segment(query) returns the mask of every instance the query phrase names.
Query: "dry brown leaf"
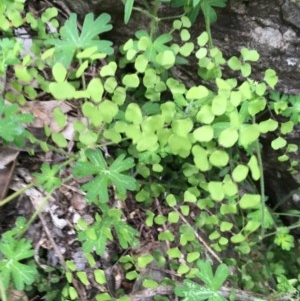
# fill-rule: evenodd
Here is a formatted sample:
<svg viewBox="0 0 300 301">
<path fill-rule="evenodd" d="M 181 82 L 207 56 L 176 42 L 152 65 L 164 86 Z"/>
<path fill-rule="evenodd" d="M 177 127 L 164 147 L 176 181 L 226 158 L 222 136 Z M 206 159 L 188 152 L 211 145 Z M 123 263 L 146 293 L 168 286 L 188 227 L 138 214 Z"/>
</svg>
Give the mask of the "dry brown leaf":
<svg viewBox="0 0 300 301">
<path fill-rule="evenodd" d="M 16 159 L 20 151 L 8 148 L 1 148 L 0 151 L 0 200 L 2 200 L 6 195 L 8 188 L 9 187 L 16 163 Z"/>
<path fill-rule="evenodd" d="M 56 107 L 60 107 L 61 109 L 65 114 L 69 112 L 72 108 L 65 102 L 61 102 L 53 100 L 49 100 L 51 101 L 30 101 L 25 104 L 21 109 L 23 113 L 32 113 L 35 118 L 34 123 L 33 121 L 32 127 L 35 127 L 40 128 L 46 126 L 50 126 L 51 123 L 53 123 L 53 116 L 52 112 Z"/>
</svg>

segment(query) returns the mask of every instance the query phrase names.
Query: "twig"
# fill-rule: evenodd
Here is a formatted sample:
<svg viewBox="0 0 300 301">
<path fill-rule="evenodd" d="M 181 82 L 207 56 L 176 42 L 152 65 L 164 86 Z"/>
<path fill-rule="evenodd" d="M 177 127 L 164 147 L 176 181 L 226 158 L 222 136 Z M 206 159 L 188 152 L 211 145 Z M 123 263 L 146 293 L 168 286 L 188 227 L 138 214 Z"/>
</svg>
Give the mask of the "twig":
<svg viewBox="0 0 300 301">
<path fill-rule="evenodd" d="M 60 263 L 65 270 L 66 271 L 68 271 L 68 269 L 66 265 L 66 263 L 62 254 L 52 236 L 45 220 L 42 214 L 39 211 L 38 215 L 40 220 L 41 220 L 43 227 L 54 250 L 60 262 Z M 72 276 L 72 283 L 74 287 L 79 295 L 81 301 L 84 301 L 85 299 L 81 292 L 81 291 L 78 285 L 77 285 L 76 281 Z"/>
<path fill-rule="evenodd" d="M 220 257 L 218 256 L 216 252 L 212 250 L 212 249 L 206 242 L 198 233 L 195 229 L 194 232 L 194 233 L 197 238 L 204 246 L 211 255 L 220 263 L 222 263 L 222 261 Z M 186 218 L 180 213 L 176 207 L 172 207 L 179 215 L 183 222 L 184 222 L 193 229 L 192 225 L 188 222 Z"/>
</svg>

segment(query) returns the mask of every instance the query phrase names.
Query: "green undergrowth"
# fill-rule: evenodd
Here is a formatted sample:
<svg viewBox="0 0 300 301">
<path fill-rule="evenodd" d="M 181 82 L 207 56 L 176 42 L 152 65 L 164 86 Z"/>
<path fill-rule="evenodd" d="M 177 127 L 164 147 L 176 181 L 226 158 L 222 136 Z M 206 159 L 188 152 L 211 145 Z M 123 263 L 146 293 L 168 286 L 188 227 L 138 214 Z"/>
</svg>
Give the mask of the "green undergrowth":
<svg viewBox="0 0 300 301">
<path fill-rule="evenodd" d="M 268 201 L 264 176 L 264 160 L 262 139 L 271 136 L 270 146 L 278 156 L 278 162 L 293 174 L 297 168 L 298 162 L 290 156 L 297 151 L 297 145 L 289 143 L 287 138 L 299 122 L 299 98 L 280 94 L 274 89 L 278 80 L 275 70 L 269 69 L 262 73 L 260 82 L 251 79 L 252 65 L 259 61 L 258 51 L 243 48 L 237 56 L 224 58 L 221 50 L 213 46 L 209 25 L 217 19 L 214 7 L 224 7 L 225 1 L 166 1 L 177 7 L 183 6 L 186 12 L 175 18 L 170 32 L 158 32 L 157 12 L 159 1 L 155 1 L 154 9 L 145 11 L 151 25 L 149 32 L 140 30 L 118 49 L 112 42 L 101 38 L 102 34 L 112 29 L 110 17 L 106 12 L 98 16 L 87 14 L 81 27 L 77 27 L 77 16 L 73 13 L 60 27 L 56 19 L 58 13 L 55 8 L 47 8 L 37 20 L 31 13 L 23 14 L 25 0 L 3 1 L 0 7 L 4 21 L 0 23 L 4 37 L 0 42 L 1 75 L 4 79 L 8 68 L 15 74 L 5 90 L 0 105 L 0 136 L 3 146 L 14 144 L 22 148 L 27 140 L 43 150 L 59 153 L 63 160 L 58 163 L 43 163 L 32 184 L 44 190 L 46 200 L 58 189 L 74 180 L 79 183 L 87 203 L 97 209 L 92 224 L 82 217 L 74 225 L 78 241 L 88 263 L 88 271 L 78 269 L 72 259 L 66 257 L 60 268 L 48 266 L 44 271 L 34 260 L 34 247 L 29 239 L 23 237 L 31 225 L 38 212 L 29 221 L 18 219 L 15 227 L 2 234 L 0 245 L 0 288 L 2 301 L 9 300 L 12 289 L 45 295 L 45 300 L 91 300 L 83 296 L 79 286 L 89 290 L 92 283 L 97 283 L 97 293 L 93 295 L 93 300 L 131 300 L 124 289 L 111 290 L 106 270 L 95 263 L 113 246 L 124 251 L 114 254 L 114 263 L 121 267 L 126 281 L 132 283 L 141 283 L 139 289 L 156 289 L 162 285 L 174 287 L 170 292 L 176 294 L 180 300 L 238 300 L 244 289 L 252 300 L 281 300 L 288 297 L 292 300 L 299 289 L 299 254 L 298 238 L 290 231 L 299 224 L 286 225 Z M 44 126 L 47 142 L 39 140 L 25 129 L 33 120 L 33 114 L 21 114 L 22 106 L 31 101 L 39 101 L 41 93 L 55 99 L 59 105 L 51 113 L 56 127 Z M 21 41 L 9 37 L 20 25 L 35 31 L 38 38 L 33 40 L 30 52 L 24 52 Z M 136 250 L 142 242 L 141 228 L 150 230 L 159 247 L 154 250 L 136 255 L 128 250 Z M 195 18 L 199 11 L 203 13 L 207 31 L 201 33 L 193 40 L 190 31 L 193 25 L 187 15 L 193 13 Z M 179 68 L 188 68 L 191 60 L 196 67 L 193 80 L 199 84 L 191 85 L 180 77 Z M 119 202 L 140 210 L 142 219 L 138 229 Z M 65 114 L 60 104 L 68 101 L 76 110 L 76 118 Z M 125 22 L 129 21 L 135 2 L 125 0 Z M 300 211 L 292 210 L 283 214 L 298 218 Z M 71 139 L 64 131 L 69 125 L 73 133 Z M 154 267 L 160 271 L 159 275 L 145 271 Z M 230 70 L 236 77 L 225 78 L 226 70 Z M 165 296 L 156 296 L 154 300 L 170 300 Z M 72 152 L 68 152 L 70 141 L 74 144 Z M 49 25 L 58 32 L 48 32 Z M 229 294 L 224 293 L 225 281 Z"/>
</svg>

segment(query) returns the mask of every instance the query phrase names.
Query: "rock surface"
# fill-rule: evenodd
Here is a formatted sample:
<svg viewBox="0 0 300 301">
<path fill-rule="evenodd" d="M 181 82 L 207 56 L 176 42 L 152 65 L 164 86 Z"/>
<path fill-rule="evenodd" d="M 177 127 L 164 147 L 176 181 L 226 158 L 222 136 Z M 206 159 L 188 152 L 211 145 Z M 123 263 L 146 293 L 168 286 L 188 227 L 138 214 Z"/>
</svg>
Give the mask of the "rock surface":
<svg viewBox="0 0 300 301">
<path fill-rule="evenodd" d="M 261 57 L 260 61 L 254 66 L 252 74 L 258 80 L 262 78 L 262 72 L 268 68 L 276 69 L 280 80 L 277 87 L 280 91 L 291 94 L 300 94 L 300 86 L 299 82 L 300 74 L 300 0 L 274 0 L 271 2 L 268 0 L 228 0 L 227 8 L 218 10 L 218 21 L 211 27 L 215 45 L 221 49 L 226 57 L 234 55 L 239 55 L 239 51 L 242 47 L 246 47 L 255 49 L 260 53 Z M 69 11 L 76 12 L 82 17 L 89 12 L 94 12 L 96 15 L 102 12 L 106 12 L 112 15 L 113 32 L 109 33 L 109 37 L 118 45 L 127 40 L 137 30 L 149 27 L 150 20 L 142 14 L 137 12 L 134 13 L 128 25 L 125 26 L 123 22 L 123 5 L 121 0 L 93 0 L 89 1 L 83 0 L 52 0 L 53 4 L 63 9 L 67 7 Z M 192 28 L 192 36 L 196 37 L 204 28 L 204 23 L 201 15 Z M 174 15 L 179 12 L 167 5 L 161 5 L 159 15 L 164 17 L 170 15 Z M 170 26 L 171 22 L 160 22 L 160 28 L 163 29 Z M 189 76 L 192 82 L 195 75 L 195 70 L 191 69 Z M 136 0 L 134 4 L 143 7 L 141 0 Z"/>
</svg>

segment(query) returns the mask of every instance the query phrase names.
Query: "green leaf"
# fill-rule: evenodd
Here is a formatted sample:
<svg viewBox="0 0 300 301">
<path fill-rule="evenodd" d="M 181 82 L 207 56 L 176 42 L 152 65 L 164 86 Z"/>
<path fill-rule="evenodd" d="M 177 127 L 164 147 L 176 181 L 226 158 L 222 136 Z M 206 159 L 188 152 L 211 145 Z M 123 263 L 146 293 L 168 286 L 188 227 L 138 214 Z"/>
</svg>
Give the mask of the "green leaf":
<svg viewBox="0 0 300 301">
<path fill-rule="evenodd" d="M 283 227 L 279 227 L 276 232 L 276 236 L 274 241 L 276 245 L 280 246 L 282 249 L 283 250 L 290 251 L 294 246 L 294 238 L 293 236 L 289 234 L 289 232 L 288 228 Z"/>
<path fill-rule="evenodd" d="M 115 103 L 120 106 L 121 105 L 123 105 L 126 99 L 126 92 L 125 88 L 121 87 L 117 87 L 114 91 L 113 93 L 112 100 Z"/>
<path fill-rule="evenodd" d="M 55 144 L 60 147 L 63 148 L 67 147 L 68 143 L 66 139 L 62 133 L 52 133 L 51 136 L 52 139 Z"/>
<path fill-rule="evenodd" d="M 67 117 L 61 108 L 62 107 L 56 107 L 53 111 L 53 116 L 56 123 L 59 127 L 61 129 L 65 127 L 67 122 Z"/>
<path fill-rule="evenodd" d="M 193 137 L 194 137 L 196 141 L 203 142 L 208 142 L 212 140 L 214 135 L 214 131 L 212 126 L 208 125 L 207 125 L 197 128 L 193 133 Z"/>
<path fill-rule="evenodd" d="M 212 112 L 211 107 L 208 105 L 203 105 L 200 110 L 197 114 L 196 117 L 197 121 L 206 124 L 211 124 L 213 121 L 215 117 L 215 116 Z"/>
<path fill-rule="evenodd" d="M 80 281 L 82 283 L 86 286 L 90 285 L 89 278 L 88 280 L 87 273 L 84 271 L 78 271 L 76 274 Z"/>
<path fill-rule="evenodd" d="M 90 59 L 98 55 L 99 60 L 101 55 L 97 53 L 97 48 L 96 46 L 92 46 L 92 47 L 87 48 L 82 51 L 78 52 L 76 56 L 76 58 L 81 59 Z M 85 60 L 78 70 L 82 68 L 82 65 L 85 65 L 84 69 L 85 71 L 89 64 L 89 61 L 87 60 Z M 76 73 L 76 77 L 80 77 L 83 73 L 78 71 Z M 102 53 L 103 58 L 105 57 L 104 53 L 103 55 Z"/>
<path fill-rule="evenodd" d="M 159 241 L 166 241 L 173 242 L 175 238 L 173 233 L 171 231 L 167 230 L 165 231 L 163 231 L 159 233 L 158 237 Z"/>
<path fill-rule="evenodd" d="M 227 152 L 223 150 L 218 150 L 218 149 L 214 151 L 213 151 L 211 155 L 209 157 L 209 161 L 212 165 L 221 168 L 219 167 L 223 167 L 227 165 L 229 161 L 229 156 Z"/>
<path fill-rule="evenodd" d="M 94 146 L 98 139 L 98 135 L 93 131 L 86 129 L 82 132 L 80 132 L 79 139 L 79 141 L 83 144 L 88 147 L 94 147 Z"/>
<path fill-rule="evenodd" d="M 202 32 L 200 36 L 197 38 L 197 42 L 200 47 L 204 47 L 208 42 L 209 38 L 208 39 L 208 35 L 206 31 Z"/>
<path fill-rule="evenodd" d="M 255 155 L 252 155 L 247 165 L 249 166 L 251 173 L 252 178 L 256 181 L 260 179 L 261 173 L 260 174 L 260 169 L 257 158 Z"/>
<path fill-rule="evenodd" d="M 221 182 L 214 181 L 210 181 L 212 182 L 209 182 L 207 187 L 212 199 L 215 201 L 222 201 L 224 199 L 225 195 L 223 191 L 223 186 Z"/>
<path fill-rule="evenodd" d="M 251 116 L 253 116 L 257 115 L 257 114 L 265 109 L 267 101 L 266 100 L 264 97 L 260 97 L 251 101 L 248 106 L 248 111 Z"/>
<path fill-rule="evenodd" d="M 197 251 L 193 252 L 188 253 L 187 258 L 187 262 L 191 263 L 192 262 L 193 262 L 198 259 L 199 259 L 200 255 L 201 254 Z M 181 256 L 181 251 L 180 254 Z"/>
<path fill-rule="evenodd" d="M 189 43 L 185 43 L 181 48 L 180 46 L 179 52 L 181 55 L 185 57 L 189 57 L 190 56 L 194 49 L 194 44 L 191 42 L 187 42 Z"/>
<path fill-rule="evenodd" d="M 10 105 L 4 103 L 3 98 L 0 98 L 0 138 L 7 142 L 12 142 L 22 147 L 25 143 L 25 139 L 27 132 L 24 127 L 24 125 L 30 123 L 34 120 L 33 115 L 29 114 L 22 114 L 19 112 L 19 108 L 16 104 Z"/>
<path fill-rule="evenodd" d="M 148 151 L 153 152 L 157 150 L 159 146 L 158 143 L 158 138 L 156 134 L 150 133 L 146 131 L 147 132 L 144 132 L 139 136 L 136 147 L 139 152 Z"/>
<path fill-rule="evenodd" d="M 45 43 L 48 45 L 53 45 L 55 48 L 55 62 L 61 62 L 64 66 L 68 67 L 72 60 L 76 51 L 81 50 L 95 46 L 99 52 L 105 53 L 109 55 L 113 53 L 112 43 L 109 41 L 99 39 L 99 35 L 112 29 L 112 25 L 108 24 L 110 20 L 110 16 L 108 14 L 104 13 L 99 16 L 94 20 L 94 17 L 92 13 L 87 14 L 85 17 L 81 32 L 78 31 L 77 26 L 77 14 L 72 13 L 63 26 L 60 31 L 60 39 L 48 39 Z"/>
<path fill-rule="evenodd" d="M 185 202 L 191 202 L 196 203 L 197 199 L 197 196 L 200 194 L 196 192 L 194 192 L 190 189 L 191 190 L 186 190 L 184 193 L 184 198 Z"/>
<path fill-rule="evenodd" d="M 170 248 L 167 250 L 167 254 L 170 259 L 175 258 L 180 258 L 182 256 L 182 252 L 180 251 L 178 247 L 173 247 L 175 248 Z"/>
<path fill-rule="evenodd" d="M 145 279 L 142 284 L 143 286 L 143 287 L 147 288 L 151 288 L 153 289 L 157 288 L 158 284 L 157 282 L 151 279 Z"/>
<path fill-rule="evenodd" d="M 172 68 L 170 67 L 174 66 L 176 57 L 175 56 L 173 52 L 174 51 L 168 50 L 164 50 L 166 51 L 160 52 L 158 53 L 156 57 L 156 62 L 163 67 L 167 69 Z"/>
<path fill-rule="evenodd" d="M 188 41 L 190 38 L 190 34 L 188 30 L 184 28 L 184 30 L 183 28 L 180 32 L 180 37 L 182 41 Z"/>
<path fill-rule="evenodd" d="M 145 254 L 147 255 L 142 255 L 138 257 L 137 261 L 138 265 L 140 268 L 144 268 L 154 260 L 154 257 L 150 254 Z"/>
<path fill-rule="evenodd" d="M 164 216 L 159 214 L 159 215 L 156 216 L 154 220 L 157 225 L 162 225 L 166 222 L 167 218 Z"/>
<path fill-rule="evenodd" d="M 56 63 L 52 68 L 52 73 L 54 78 L 56 82 L 60 83 L 64 82 L 66 78 L 67 72 L 66 68 L 60 63 Z"/>
<path fill-rule="evenodd" d="M 214 23 L 217 19 L 217 15 L 214 8 L 212 7 L 219 7 L 221 8 L 226 6 L 226 0 L 202 0 L 200 3 L 201 9 L 205 17 L 207 23 L 211 24 Z"/>
<path fill-rule="evenodd" d="M 103 84 L 99 78 L 93 78 L 89 83 L 86 90 L 87 90 L 88 93 L 92 100 L 96 102 L 100 102 L 102 99 L 103 94 L 104 90 Z"/>
<path fill-rule="evenodd" d="M 124 17 L 124 23 L 126 24 L 128 23 L 131 16 L 132 11 L 134 3 L 134 0 L 125 0 Z"/>
<path fill-rule="evenodd" d="M 170 212 L 168 215 L 168 222 L 171 223 L 176 223 L 178 222 L 180 217 L 178 213 L 176 212 Z"/>
<path fill-rule="evenodd" d="M 257 124 L 253 124 L 247 125 L 249 124 L 244 124 L 240 126 L 239 144 L 245 148 L 246 148 L 258 139 L 260 135 L 259 127 Z"/>
<path fill-rule="evenodd" d="M 214 97 L 212 101 L 212 105 L 211 110 L 212 108 L 212 113 L 217 116 L 223 115 L 225 113 L 227 106 L 227 98 L 223 95 L 218 95 Z"/>
<path fill-rule="evenodd" d="M 137 271 L 133 270 L 134 271 L 131 271 L 127 273 L 126 274 L 126 279 L 130 280 L 134 280 L 138 278 L 139 275 Z M 111 300 L 110 298 L 109 300 Z"/>
<path fill-rule="evenodd" d="M 200 48 L 196 53 L 196 59 L 197 57 L 199 61 L 200 60 L 206 57 L 208 52 L 206 48 Z"/>
<path fill-rule="evenodd" d="M 19 261 L 32 258 L 34 254 L 31 243 L 25 239 L 21 239 L 17 240 L 12 237 L 8 237 L 8 231 L 3 236 L 0 245 L 0 253 L 2 254 L 0 262 L 0 273 L 5 288 L 7 289 L 12 280 L 13 284 L 17 290 L 24 290 L 25 285 L 30 285 L 36 280 L 37 272 L 35 266 L 29 264 L 21 263 Z"/>
<path fill-rule="evenodd" d="M 248 234 L 256 231 L 261 225 L 261 221 L 249 220 L 245 226 L 243 230 Z"/>
<path fill-rule="evenodd" d="M 214 278 L 211 264 L 209 263 L 211 262 L 205 261 L 200 260 L 196 262 L 199 269 L 197 275 L 200 279 L 200 280 L 204 282 L 208 288 L 212 289 L 213 287 L 213 278 Z"/>
<path fill-rule="evenodd" d="M 175 20 L 173 23 L 173 28 L 177 30 L 181 29 L 182 27 L 182 22 L 179 20 Z"/>
<path fill-rule="evenodd" d="M 123 77 L 122 82 L 127 88 L 136 88 L 138 87 L 140 82 L 139 79 L 139 78 L 137 74 L 127 74 Z"/>
<path fill-rule="evenodd" d="M 218 141 L 220 145 L 226 148 L 229 148 L 233 146 L 237 141 L 239 137 L 238 131 L 234 128 L 227 128 L 221 132 L 219 136 Z"/>
<path fill-rule="evenodd" d="M 110 62 L 106 65 L 105 65 L 101 68 L 100 73 L 99 73 L 101 77 L 114 76 L 117 69 L 117 65 L 116 62 L 112 61 L 113 62 Z"/>
<path fill-rule="evenodd" d="M 257 85 L 256 83 L 255 91 L 258 96 L 263 96 L 265 93 L 267 88 L 265 83 L 258 83 Z"/>
<path fill-rule="evenodd" d="M 221 221 L 220 229 L 222 232 L 226 232 L 231 230 L 233 226 L 233 224 L 229 222 L 223 221 L 222 223 Z"/>
<path fill-rule="evenodd" d="M 175 289 L 175 294 L 180 297 L 184 297 L 183 301 L 184 300 L 189 301 L 195 301 L 208 300 L 213 294 L 214 296 L 214 292 L 205 287 L 201 286 L 198 284 L 190 280 L 186 279 L 183 282 L 184 286 L 176 286 Z"/>
<path fill-rule="evenodd" d="M 186 98 L 189 100 L 196 99 L 202 99 L 208 96 L 209 92 L 209 91 L 205 86 L 201 86 L 201 85 L 199 86 L 194 86 L 189 89 L 186 94 Z"/>
<path fill-rule="evenodd" d="M 240 70 L 242 65 L 240 61 L 236 56 L 232 56 L 228 61 L 227 63 L 230 68 L 235 71 Z"/>
<path fill-rule="evenodd" d="M 125 112 L 125 116 L 126 120 L 133 123 L 133 124 L 137 124 L 137 125 L 142 123 L 143 119 L 143 117 L 142 112 L 140 106 L 136 103 L 130 103 L 127 107 Z"/>
<path fill-rule="evenodd" d="M 87 162 L 77 162 L 73 169 L 73 174 L 78 177 L 84 177 L 90 175 L 95 175 L 94 179 L 87 183 L 82 186 L 83 190 L 87 192 L 87 198 L 94 202 L 95 202 L 99 196 L 101 203 L 106 203 L 108 200 L 108 188 L 110 183 L 115 185 L 117 192 L 123 195 L 126 193 L 126 190 L 135 190 L 136 184 L 135 179 L 132 177 L 121 173 L 126 171 L 134 166 L 134 162 L 131 158 L 127 158 L 123 155 L 121 155 L 108 167 L 106 162 L 103 156 L 101 151 L 90 149 L 86 151 Z"/>
<path fill-rule="evenodd" d="M 278 81 L 278 77 L 275 71 L 271 69 L 268 69 L 265 71 L 264 80 L 273 90 Z"/>
<path fill-rule="evenodd" d="M 127 249 L 129 246 L 136 247 L 138 243 L 137 236 L 138 238 L 139 232 L 133 228 L 123 221 L 115 220 L 113 224 L 119 241 L 120 245 L 123 249 Z"/>
<path fill-rule="evenodd" d="M 223 183 L 223 190 L 226 196 L 233 197 L 231 196 L 236 196 L 238 192 L 238 188 L 236 183 L 232 181 L 231 177 L 228 175 L 227 174 L 224 178 Z"/>
<path fill-rule="evenodd" d="M 255 50 L 250 50 L 246 48 L 242 48 L 241 51 L 242 56 L 244 61 L 248 61 L 255 62 L 259 60 L 259 53 Z"/>
<path fill-rule="evenodd" d="M 207 151 L 205 149 L 198 145 L 194 145 L 192 149 L 192 153 L 194 157 L 194 162 L 197 168 L 201 171 L 208 171 L 211 167 L 211 165 L 209 164 Z"/>
<path fill-rule="evenodd" d="M 152 42 L 150 37 L 148 36 L 149 35 L 141 37 L 138 41 L 138 45 L 137 43 L 138 50 L 142 51 L 146 51 L 147 49 L 148 48 L 152 46 Z"/>
<path fill-rule="evenodd" d="M 234 168 L 234 169 L 232 173 L 232 177 L 235 182 L 241 182 L 245 180 L 248 174 L 249 168 L 247 166 L 240 164 Z"/>
<path fill-rule="evenodd" d="M 245 193 L 240 200 L 239 204 L 242 209 L 248 209 L 257 208 L 257 207 L 261 202 L 261 196 L 257 194 L 249 194 Z"/>
<path fill-rule="evenodd" d="M 212 288 L 213 290 L 217 291 L 220 289 L 227 278 L 229 274 L 228 267 L 224 264 L 220 264 L 217 268 L 215 275 L 213 279 L 213 283 Z"/>
<path fill-rule="evenodd" d="M 242 76 L 247 77 L 251 74 L 251 65 L 248 63 L 246 63 L 242 65 L 241 68 L 241 72 Z"/>
<path fill-rule="evenodd" d="M 65 100 L 74 98 L 75 93 L 75 89 L 73 85 L 72 85 L 66 81 L 58 83 L 54 82 L 53 82 L 49 84 L 49 89 L 51 93 L 55 99 L 60 100 Z"/>
<path fill-rule="evenodd" d="M 99 115 L 98 114 L 98 119 L 102 120 L 106 123 L 110 124 L 119 111 L 119 107 L 113 102 L 109 100 L 104 100 L 103 103 L 102 101 L 98 107 Z"/>
<path fill-rule="evenodd" d="M 270 132 L 274 131 L 276 130 L 278 126 L 278 122 L 277 121 L 270 118 L 271 119 L 264 120 L 266 121 L 261 121 L 259 124 L 259 128 L 260 132 L 264 134 Z"/>
<path fill-rule="evenodd" d="M 293 131 L 294 127 L 294 122 L 290 120 L 281 124 L 280 129 L 281 134 L 285 135 L 291 133 Z"/>
<path fill-rule="evenodd" d="M 51 168 L 48 164 L 42 164 L 41 169 L 41 173 L 33 173 L 36 178 L 36 183 L 43 186 L 43 187 L 46 191 L 50 192 L 59 187 L 63 184 L 61 180 L 58 176 L 60 170 L 61 171 L 62 170 L 61 166 L 57 165 L 53 165 Z"/>
<path fill-rule="evenodd" d="M 273 148 L 275 150 L 277 150 L 286 146 L 287 142 L 284 138 L 280 137 L 279 137 L 275 139 L 271 142 L 272 149 Z"/>
<path fill-rule="evenodd" d="M 15 74 L 19 80 L 25 83 L 28 83 L 32 81 L 32 76 L 27 68 L 27 67 L 20 65 L 16 65 L 14 69 L 15 70 Z"/>
<path fill-rule="evenodd" d="M 145 55 L 143 54 L 141 54 L 137 56 L 135 60 L 134 66 L 137 71 L 137 72 L 142 73 L 144 73 L 147 67 L 149 62 Z"/>
<path fill-rule="evenodd" d="M 101 285 L 106 284 L 107 281 L 106 280 L 105 272 L 104 271 L 100 269 L 96 269 L 95 271 L 94 269 L 94 277 L 97 283 Z"/>
<path fill-rule="evenodd" d="M 246 239 L 246 238 L 242 233 L 238 233 L 238 234 L 233 235 L 230 240 L 231 240 L 232 243 L 237 244 L 245 241 Z"/>
<path fill-rule="evenodd" d="M 177 273 L 180 275 L 186 274 L 189 270 L 189 268 L 187 264 L 183 263 L 181 264 L 180 265 L 177 270 Z"/>
<path fill-rule="evenodd" d="M 220 211 L 222 215 L 231 214 L 236 214 L 237 212 L 237 208 L 236 204 L 232 204 L 232 203 L 230 204 L 222 204 L 220 210 Z"/>
<path fill-rule="evenodd" d="M 110 93 L 114 93 L 115 89 L 117 88 L 118 84 L 115 78 L 113 77 L 109 77 L 105 80 L 104 84 L 104 88 L 106 91 L 106 92 Z"/>
<path fill-rule="evenodd" d="M 183 119 L 175 119 L 172 123 L 172 129 L 173 133 L 177 134 L 177 135 L 182 137 L 186 137 L 193 127 L 193 122 L 190 118 L 187 118 Z"/>
</svg>

